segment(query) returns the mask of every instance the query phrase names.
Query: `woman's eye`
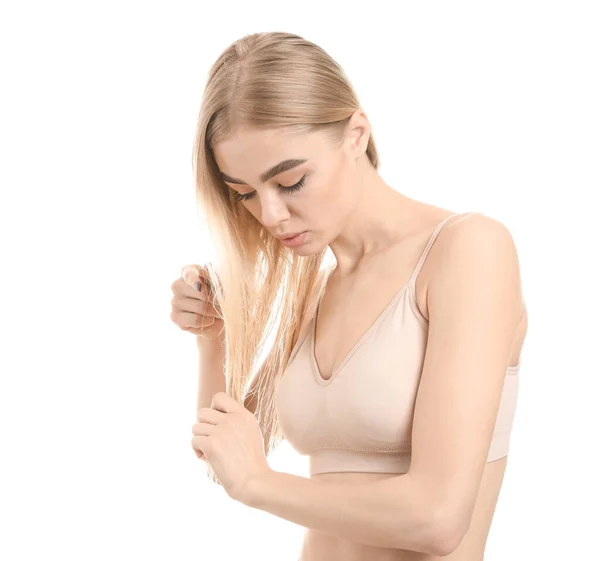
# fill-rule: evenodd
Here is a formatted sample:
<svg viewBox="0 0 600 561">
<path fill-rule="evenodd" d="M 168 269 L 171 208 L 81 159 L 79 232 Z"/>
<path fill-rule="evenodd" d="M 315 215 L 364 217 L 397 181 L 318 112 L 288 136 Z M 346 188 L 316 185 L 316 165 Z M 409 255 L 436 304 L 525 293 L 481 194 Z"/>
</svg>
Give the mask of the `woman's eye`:
<svg viewBox="0 0 600 561">
<path fill-rule="evenodd" d="M 291 186 L 287 186 L 279 185 L 278 186 L 282 191 L 287 192 L 292 192 L 297 191 L 303 187 L 305 182 L 307 175 L 306 173 L 297 183 Z M 241 201 L 247 200 L 253 198 L 255 192 L 250 192 L 252 193 L 244 194 L 236 193 L 235 198 L 236 200 Z"/>
</svg>

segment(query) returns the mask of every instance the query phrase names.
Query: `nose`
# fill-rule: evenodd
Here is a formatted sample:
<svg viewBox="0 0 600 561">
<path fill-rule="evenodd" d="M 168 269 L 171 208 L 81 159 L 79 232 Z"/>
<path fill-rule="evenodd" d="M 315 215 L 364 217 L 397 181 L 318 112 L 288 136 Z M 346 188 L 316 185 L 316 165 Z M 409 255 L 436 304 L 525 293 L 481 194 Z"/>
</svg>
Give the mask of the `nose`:
<svg viewBox="0 0 600 561">
<path fill-rule="evenodd" d="M 266 195 L 263 200 L 260 201 L 260 210 L 259 219 L 264 226 L 272 230 L 277 228 L 280 223 L 288 220 L 290 215 L 286 205 L 281 199 L 281 198 L 275 195 L 273 196 Z"/>
</svg>

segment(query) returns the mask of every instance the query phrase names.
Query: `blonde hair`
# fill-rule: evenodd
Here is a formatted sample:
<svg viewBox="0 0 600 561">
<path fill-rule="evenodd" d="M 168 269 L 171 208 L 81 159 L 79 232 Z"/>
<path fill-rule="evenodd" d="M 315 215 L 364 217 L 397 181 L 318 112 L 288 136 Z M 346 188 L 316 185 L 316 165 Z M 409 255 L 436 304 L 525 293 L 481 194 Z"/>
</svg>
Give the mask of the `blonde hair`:
<svg viewBox="0 0 600 561">
<path fill-rule="evenodd" d="M 312 256 L 299 256 L 283 245 L 238 201 L 222 179 L 212 151 L 216 144 L 234 135 L 238 127 L 274 129 L 301 134 L 324 131 L 335 147 L 341 145 L 349 118 L 360 106 L 357 96 L 341 67 L 319 46 L 294 34 L 282 32 L 248 34 L 229 46 L 219 57 L 210 69 L 198 118 L 193 154 L 197 201 L 217 250 L 217 264 L 207 266 L 214 292 L 214 300 L 224 325 L 226 393 L 243 404 L 256 361 L 263 349 L 274 318 L 280 318 L 273 344 L 258 372 L 255 384 L 257 404 L 255 412 L 265 440 L 265 455 L 269 455 L 284 438 L 277 419 L 274 399 L 277 386 L 300 336 L 304 318 L 311 313 L 310 303 L 324 288 L 327 276 L 320 273 L 328 248 Z M 365 153 L 374 168 L 379 169 L 379 159 L 372 133 Z M 210 465 L 207 474 L 214 481 L 218 481 Z"/>
</svg>

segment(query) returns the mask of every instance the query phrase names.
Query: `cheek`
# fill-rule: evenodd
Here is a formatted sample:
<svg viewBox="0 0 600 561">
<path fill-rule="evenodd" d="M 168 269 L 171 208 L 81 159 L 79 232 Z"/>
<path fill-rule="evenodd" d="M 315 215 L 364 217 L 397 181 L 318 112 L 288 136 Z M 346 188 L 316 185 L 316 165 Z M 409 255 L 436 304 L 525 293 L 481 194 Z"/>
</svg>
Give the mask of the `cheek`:
<svg viewBox="0 0 600 561">
<path fill-rule="evenodd" d="M 322 192 L 321 208 L 323 213 L 328 213 L 334 216 L 344 212 L 344 210 L 350 205 L 349 197 L 351 190 L 343 177 L 336 176 L 326 185 Z"/>
<path fill-rule="evenodd" d="M 343 190 L 344 180 L 336 173 L 333 172 L 319 182 L 319 186 L 315 190 L 315 196 L 321 203 L 326 204 L 337 201 L 343 194 Z"/>
</svg>

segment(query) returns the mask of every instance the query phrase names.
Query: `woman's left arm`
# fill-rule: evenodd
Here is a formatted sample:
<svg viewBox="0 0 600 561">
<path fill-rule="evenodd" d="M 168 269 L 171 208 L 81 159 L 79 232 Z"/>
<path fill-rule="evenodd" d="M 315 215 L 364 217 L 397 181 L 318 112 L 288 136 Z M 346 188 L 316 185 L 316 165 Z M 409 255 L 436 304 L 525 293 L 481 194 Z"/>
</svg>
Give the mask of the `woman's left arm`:
<svg viewBox="0 0 600 561">
<path fill-rule="evenodd" d="M 511 234 L 502 223 L 483 215 L 474 216 L 451 225 L 436 244 L 436 272 L 428 287 L 429 332 L 425 358 L 413 416 L 411 465 L 408 473 L 365 484 L 351 484 L 326 482 L 270 470 L 251 482 L 241 502 L 303 526 L 366 545 L 425 552 L 435 555 L 447 555 L 457 547 L 468 530 L 493 434 L 514 335 L 521 312 L 521 291 L 518 258 Z"/>
<path fill-rule="evenodd" d="M 427 499 L 424 490 L 420 490 L 408 474 L 365 484 L 356 484 L 328 482 L 271 470 L 262 477 L 254 480 L 242 502 L 247 505 L 270 513 L 305 527 L 310 528 L 358 543 L 383 548 L 393 548 L 424 552 L 434 555 L 442 555 L 439 546 L 446 541 L 435 535 L 440 527 L 434 509 L 434 501 Z"/>
</svg>

